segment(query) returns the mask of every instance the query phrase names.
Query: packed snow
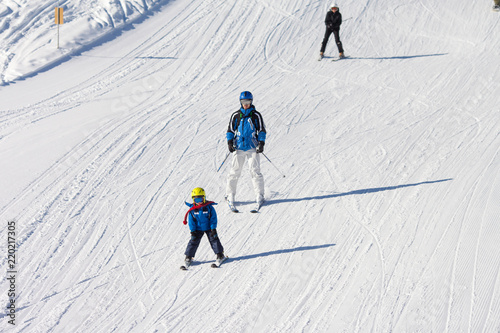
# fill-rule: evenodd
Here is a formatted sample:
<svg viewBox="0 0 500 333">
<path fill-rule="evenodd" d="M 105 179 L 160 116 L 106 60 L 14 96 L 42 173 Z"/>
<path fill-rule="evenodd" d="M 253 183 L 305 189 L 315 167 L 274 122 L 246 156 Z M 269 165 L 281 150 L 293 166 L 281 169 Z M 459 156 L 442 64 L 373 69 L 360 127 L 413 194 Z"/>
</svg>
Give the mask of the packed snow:
<svg viewBox="0 0 500 333">
<path fill-rule="evenodd" d="M 1 272 L 15 280 L 2 279 L 0 287 L 4 309 L 0 315 L 1 332 L 500 332 L 500 114 L 499 110 L 500 68 L 499 14 L 491 11 L 492 2 L 470 3 L 456 0 L 380 1 L 339 1 L 342 18 L 341 37 L 348 59 L 331 62 L 338 53 L 332 37 L 323 60 L 317 62 L 329 2 L 312 0 L 194 1 L 81 0 L 77 1 L 3 0 L 0 6 L 0 170 Z M 236 204 L 241 213 L 232 213 L 224 202 L 228 162 L 217 172 L 228 152 L 225 135 L 230 115 L 239 108 L 239 93 L 245 90 L 252 91 L 256 108 L 262 113 L 268 133 L 262 165 L 267 201 L 258 214 L 252 214 L 254 199 L 249 171 L 245 170 L 239 182 Z M 218 270 L 209 267 L 216 259 L 205 237 L 189 270 L 180 271 L 190 231 L 182 222 L 192 188 L 204 187 L 208 200 L 217 201 L 218 231 L 228 259 Z M 56 47 L 54 7 L 64 7 L 65 22 L 60 27 L 60 49 Z M 17 251 L 13 267 L 8 255 L 13 234 Z M 14 318 L 8 307 L 14 299 Z"/>
</svg>

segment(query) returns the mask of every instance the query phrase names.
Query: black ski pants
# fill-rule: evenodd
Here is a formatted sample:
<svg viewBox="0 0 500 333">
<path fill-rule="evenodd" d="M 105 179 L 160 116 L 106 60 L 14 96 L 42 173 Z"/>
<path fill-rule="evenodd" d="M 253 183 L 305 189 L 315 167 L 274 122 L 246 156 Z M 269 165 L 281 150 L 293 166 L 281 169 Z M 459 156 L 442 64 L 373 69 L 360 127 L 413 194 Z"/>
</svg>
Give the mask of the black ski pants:
<svg viewBox="0 0 500 333">
<path fill-rule="evenodd" d="M 339 33 L 339 29 L 333 30 L 331 30 L 327 28 L 325 32 L 324 38 L 322 44 L 320 52 L 324 53 L 330 36 L 333 32 L 335 39 L 338 49 L 339 53 L 343 53 L 344 52 L 343 48 L 342 43 L 340 40 Z"/>
<path fill-rule="evenodd" d="M 212 248 L 215 254 L 222 253 L 224 249 L 221 243 L 217 234 L 212 236 L 210 231 L 193 231 L 191 237 L 186 249 L 185 255 L 190 257 L 194 257 L 204 234 L 206 234 L 210 242 Z"/>
</svg>

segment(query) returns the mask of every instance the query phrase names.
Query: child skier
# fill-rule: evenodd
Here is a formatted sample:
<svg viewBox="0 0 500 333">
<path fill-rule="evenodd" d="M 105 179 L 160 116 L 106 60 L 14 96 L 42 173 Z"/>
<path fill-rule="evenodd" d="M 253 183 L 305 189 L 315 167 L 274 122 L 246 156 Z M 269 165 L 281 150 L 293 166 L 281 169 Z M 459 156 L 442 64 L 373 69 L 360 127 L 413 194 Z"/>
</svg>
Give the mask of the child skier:
<svg viewBox="0 0 500 333">
<path fill-rule="evenodd" d="M 203 188 L 198 187 L 192 190 L 191 196 L 194 204 L 186 203 L 190 208 L 186 214 L 183 223 L 188 224 L 191 232 L 191 238 L 187 246 L 185 253 L 185 266 L 181 267 L 181 269 L 185 269 L 191 264 L 204 234 L 206 234 L 213 250 L 217 256 L 217 267 L 226 259 L 223 252 L 223 247 L 219 239 L 216 228 L 217 228 L 217 217 L 216 212 L 213 206 L 217 204 L 211 201 L 206 201 L 205 192 Z"/>
</svg>

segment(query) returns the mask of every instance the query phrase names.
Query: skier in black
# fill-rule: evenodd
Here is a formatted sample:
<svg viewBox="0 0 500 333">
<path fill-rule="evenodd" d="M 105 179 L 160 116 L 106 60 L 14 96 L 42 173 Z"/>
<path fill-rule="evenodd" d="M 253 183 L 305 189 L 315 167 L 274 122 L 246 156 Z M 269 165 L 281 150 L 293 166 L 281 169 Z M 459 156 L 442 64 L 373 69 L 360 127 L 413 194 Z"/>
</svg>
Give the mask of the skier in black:
<svg viewBox="0 0 500 333">
<path fill-rule="evenodd" d="M 339 13 L 339 8 L 337 4 L 333 3 L 331 6 L 331 10 L 327 12 L 325 20 L 326 29 L 325 33 L 320 52 L 320 59 L 323 58 L 327 43 L 331 34 L 333 33 L 335 38 L 339 53 L 339 58 L 344 58 L 344 52 L 342 44 L 340 40 L 339 34 L 340 26 L 342 23 L 342 16 L 340 12 Z"/>
</svg>

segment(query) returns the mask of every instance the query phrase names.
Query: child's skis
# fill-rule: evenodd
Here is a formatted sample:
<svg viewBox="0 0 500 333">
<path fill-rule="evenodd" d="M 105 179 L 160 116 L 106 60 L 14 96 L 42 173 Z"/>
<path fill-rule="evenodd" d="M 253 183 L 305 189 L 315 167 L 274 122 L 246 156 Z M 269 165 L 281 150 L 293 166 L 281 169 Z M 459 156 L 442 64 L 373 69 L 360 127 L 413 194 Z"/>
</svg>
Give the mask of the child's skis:
<svg viewBox="0 0 500 333">
<path fill-rule="evenodd" d="M 228 258 L 229 257 L 225 256 L 224 257 L 220 259 L 216 259 L 216 262 L 211 264 L 211 267 L 214 268 L 219 268 Z"/>
<path fill-rule="evenodd" d="M 183 270 L 187 270 L 192 263 L 192 258 L 191 260 L 185 259 L 184 265 L 180 266 L 180 269 Z"/>
</svg>

